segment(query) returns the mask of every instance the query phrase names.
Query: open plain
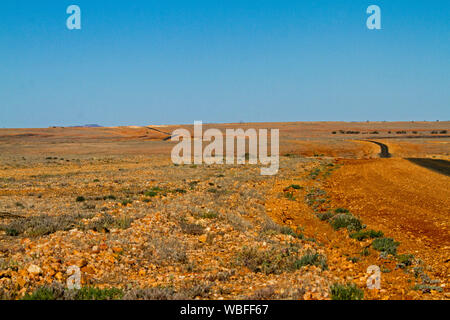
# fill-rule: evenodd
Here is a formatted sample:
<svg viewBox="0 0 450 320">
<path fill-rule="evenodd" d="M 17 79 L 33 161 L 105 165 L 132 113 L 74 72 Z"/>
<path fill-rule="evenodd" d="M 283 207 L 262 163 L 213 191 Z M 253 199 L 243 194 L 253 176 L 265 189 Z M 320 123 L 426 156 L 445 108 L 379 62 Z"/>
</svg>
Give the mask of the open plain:
<svg viewBox="0 0 450 320">
<path fill-rule="evenodd" d="M 280 129 L 280 170 L 276 176 L 260 176 L 259 165 L 174 165 L 169 156 L 174 143 L 170 141 L 171 131 L 182 127 L 192 130 L 192 125 L 117 127 L 110 128 L 56 127 L 41 129 L 0 129 L 0 299 L 341 299 L 449 299 L 450 229 L 450 122 L 295 122 L 275 123 L 204 124 L 204 128 Z M 79 267 L 82 290 L 76 291 L 67 289 L 71 266 Z M 380 269 L 380 289 L 370 289 L 367 285 L 369 265 Z M 389 156 L 383 158 L 380 145 L 385 146 Z"/>
</svg>

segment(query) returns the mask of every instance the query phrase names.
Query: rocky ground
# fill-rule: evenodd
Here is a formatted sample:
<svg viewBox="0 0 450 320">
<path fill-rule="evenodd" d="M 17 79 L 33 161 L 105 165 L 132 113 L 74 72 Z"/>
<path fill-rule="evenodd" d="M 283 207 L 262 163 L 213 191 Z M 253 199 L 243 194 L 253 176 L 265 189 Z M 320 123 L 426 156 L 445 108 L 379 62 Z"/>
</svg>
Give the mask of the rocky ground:
<svg viewBox="0 0 450 320">
<path fill-rule="evenodd" d="M 448 299 L 445 279 L 431 279 L 427 282 L 422 279 L 428 276 L 427 267 L 412 258 L 407 261 L 399 261 L 398 255 L 375 249 L 371 239 L 358 240 L 348 236 L 356 231 L 347 225 L 342 229 L 333 228 L 336 208 L 334 201 L 319 191 L 343 165 L 331 158 L 282 156 L 279 175 L 272 177 L 261 176 L 259 166 L 176 166 L 163 156 L 69 157 L 45 157 L 34 155 L 26 158 L 9 156 L 0 160 L 0 294 L 2 299 L 41 298 L 45 297 L 66 299 L 85 298 L 158 299 L 310 299 L 355 298 L 382 299 Z M 373 264 L 384 267 L 381 290 L 367 290 L 367 267 Z M 65 289 L 71 266 L 79 267 L 81 274 L 82 295 Z M 331 211 L 328 221 L 320 215 Z"/>
</svg>

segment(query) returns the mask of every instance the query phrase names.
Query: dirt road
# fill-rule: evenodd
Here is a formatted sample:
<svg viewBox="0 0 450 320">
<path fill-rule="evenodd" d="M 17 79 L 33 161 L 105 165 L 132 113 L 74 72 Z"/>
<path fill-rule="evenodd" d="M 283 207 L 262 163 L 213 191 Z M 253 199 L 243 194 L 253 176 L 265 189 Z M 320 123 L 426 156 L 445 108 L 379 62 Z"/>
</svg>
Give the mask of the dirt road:
<svg viewBox="0 0 450 320">
<path fill-rule="evenodd" d="M 381 148 L 381 150 L 380 154 L 379 154 L 381 158 L 390 158 L 391 156 L 390 152 L 389 154 L 389 149 L 387 145 L 376 141 L 368 140 L 363 140 L 365 141 L 373 143 L 377 145 Z"/>
<path fill-rule="evenodd" d="M 445 175 L 435 172 L 404 159 L 374 159 L 372 160 L 348 160 L 342 162 L 342 168 L 335 172 L 327 184 L 327 192 L 331 197 L 333 204 L 348 208 L 372 228 L 381 230 L 389 237 L 401 242 L 401 251 L 410 253 L 423 260 L 432 270 L 432 275 L 448 287 L 448 281 L 450 250 L 450 179 Z"/>
</svg>

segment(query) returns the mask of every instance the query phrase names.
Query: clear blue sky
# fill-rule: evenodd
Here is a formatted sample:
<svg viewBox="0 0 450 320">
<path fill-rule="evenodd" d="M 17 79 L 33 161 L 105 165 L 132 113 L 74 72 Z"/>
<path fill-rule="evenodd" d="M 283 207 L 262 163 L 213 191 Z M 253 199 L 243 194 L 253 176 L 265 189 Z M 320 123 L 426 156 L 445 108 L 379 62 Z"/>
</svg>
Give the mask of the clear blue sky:
<svg viewBox="0 0 450 320">
<path fill-rule="evenodd" d="M 277 1 L 255 0 L 156 1 L 94 0 L 2 0 L 0 4 L 0 127 L 43 127 L 97 123 L 103 125 L 136 125 L 190 123 L 197 119 L 206 122 L 347 120 L 450 120 L 450 1 L 446 0 L 344 0 Z M 80 5 L 82 12 L 82 30 L 69 31 L 66 27 L 66 8 L 72 4 Z M 372 4 L 380 5 L 382 12 L 382 30 L 371 31 L 366 28 L 366 8 Z"/>
</svg>

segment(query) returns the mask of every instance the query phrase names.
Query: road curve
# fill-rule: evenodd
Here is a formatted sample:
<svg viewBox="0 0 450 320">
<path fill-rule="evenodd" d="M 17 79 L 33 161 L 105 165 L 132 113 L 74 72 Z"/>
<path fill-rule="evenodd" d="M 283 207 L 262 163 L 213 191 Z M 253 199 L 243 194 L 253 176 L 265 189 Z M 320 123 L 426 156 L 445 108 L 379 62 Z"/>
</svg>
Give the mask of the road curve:
<svg viewBox="0 0 450 320">
<path fill-rule="evenodd" d="M 376 141 L 370 140 L 364 140 L 362 141 L 370 142 L 376 144 L 381 148 L 380 157 L 381 158 L 390 158 L 392 156 L 389 152 L 389 150 L 388 146 L 382 143 Z"/>
</svg>

